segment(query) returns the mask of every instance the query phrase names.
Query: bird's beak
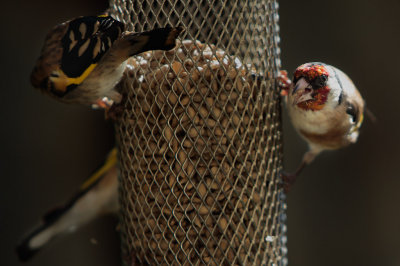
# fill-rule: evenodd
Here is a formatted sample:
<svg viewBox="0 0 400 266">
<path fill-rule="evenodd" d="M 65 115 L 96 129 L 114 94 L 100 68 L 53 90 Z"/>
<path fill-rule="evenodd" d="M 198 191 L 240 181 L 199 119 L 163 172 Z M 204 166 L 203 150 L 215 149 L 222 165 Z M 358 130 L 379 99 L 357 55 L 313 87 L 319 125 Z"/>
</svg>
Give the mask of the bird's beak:
<svg viewBox="0 0 400 266">
<path fill-rule="evenodd" d="M 293 104 L 296 105 L 300 103 L 305 102 L 309 100 L 311 100 L 314 98 L 311 96 L 311 92 L 304 94 L 299 96 L 294 99 Z"/>
<path fill-rule="evenodd" d="M 301 78 L 295 85 L 295 86 L 292 91 L 293 101 L 293 105 L 296 105 L 303 102 L 314 99 L 313 98 L 312 94 L 314 90 L 310 89 L 306 89 L 311 85 L 303 78 Z"/>
<path fill-rule="evenodd" d="M 296 92 L 296 90 L 297 92 L 300 86 L 299 82 L 295 84 L 295 86 L 292 91 L 292 95 L 294 95 Z"/>
</svg>

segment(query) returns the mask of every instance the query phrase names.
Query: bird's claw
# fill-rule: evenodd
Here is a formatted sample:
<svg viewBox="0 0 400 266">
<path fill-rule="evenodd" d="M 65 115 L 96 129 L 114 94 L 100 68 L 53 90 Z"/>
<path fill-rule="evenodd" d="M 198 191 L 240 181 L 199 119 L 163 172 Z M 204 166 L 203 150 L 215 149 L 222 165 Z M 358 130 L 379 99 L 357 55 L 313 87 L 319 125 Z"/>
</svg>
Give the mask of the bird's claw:
<svg viewBox="0 0 400 266">
<path fill-rule="evenodd" d="M 287 96 L 289 91 L 290 87 L 292 84 L 291 80 L 288 78 L 288 74 L 287 71 L 283 70 L 281 70 L 279 76 L 278 75 L 279 88 L 281 96 Z"/>
<path fill-rule="evenodd" d="M 105 119 L 108 120 L 106 119 L 118 120 L 118 119 L 122 114 L 125 108 L 124 105 L 120 104 L 113 104 L 111 107 L 105 110 Z"/>
<path fill-rule="evenodd" d="M 290 190 L 290 189 L 295 182 L 297 177 L 297 174 L 295 173 L 291 173 L 281 172 L 281 178 L 282 182 L 280 184 L 281 188 L 283 188 L 285 193 L 287 194 Z"/>
<path fill-rule="evenodd" d="M 106 121 L 108 119 L 117 120 L 119 116 L 120 116 L 124 109 L 123 105 L 120 102 L 119 104 L 112 100 L 107 97 L 103 97 L 102 99 L 98 99 L 95 103 L 92 104 L 92 108 L 95 109 L 103 109 L 105 112 L 105 117 Z"/>
<path fill-rule="evenodd" d="M 113 100 L 108 98 L 109 97 L 104 97 L 100 99 L 99 99 L 94 103 L 92 104 L 92 108 L 95 109 L 103 109 L 107 110 L 110 109 L 114 102 Z"/>
</svg>

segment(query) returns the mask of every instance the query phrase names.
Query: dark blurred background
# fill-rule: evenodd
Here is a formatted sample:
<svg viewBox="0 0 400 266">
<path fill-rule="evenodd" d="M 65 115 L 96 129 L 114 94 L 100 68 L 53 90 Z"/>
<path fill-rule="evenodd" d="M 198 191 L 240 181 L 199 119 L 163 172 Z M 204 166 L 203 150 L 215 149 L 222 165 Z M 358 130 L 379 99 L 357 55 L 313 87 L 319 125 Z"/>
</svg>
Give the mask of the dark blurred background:
<svg viewBox="0 0 400 266">
<path fill-rule="evenodd" d="M 340 68 L 352 78 L 366 100 L 369 108 L 379 119 L 375 125 L 366 117 L 358 143 L 340 151 L 323 153 L 302 175 L 287 197 L 289 265 L 400 265 L 400 200 L 399 155 L 400 141 L 399 110 L 400 89 L 398 84 L 400 36 L 400 1 L 396 0 L 316 1 L 280 1 L 282 64 L 290 73 L 300 64 L 311 61 L 322 61 Z M 1 58 L 1 87 L 6 96 L 0 107 L 0 121 L 2 125 L 0 165 L 2 191 L 0 195 L 1 265 L 20 265 L 13 250 L 15 245 L 45 211 L 61 203 L 72 194 L 95 167 L 99 165 L 114 142 L 111 122 L 104 122 L 103 113 L 88 108 L 61 104 L 31 88 L 29 81 L 29 75 L 47 32 L 53 25 L 79 15 L 97 14 L 107 7 L 107 1 L 40 1 L 16 0 L 2 3 L 3 14 L 0 18 L 1 36 L 0 48 Z M 94 222 L 75 233 L 59 240 L 39 254 L 28 265 L 119 265 L 119 239 L 113 228 L 115 220 L 108 217 Z M 284 135 L 285 169 L 292 170 L 296 168 L 307 146 L 297 135 L 284 115 Z M 90 239 L 95 239 L 98 244 L 92 244 Z"/>
</svg>

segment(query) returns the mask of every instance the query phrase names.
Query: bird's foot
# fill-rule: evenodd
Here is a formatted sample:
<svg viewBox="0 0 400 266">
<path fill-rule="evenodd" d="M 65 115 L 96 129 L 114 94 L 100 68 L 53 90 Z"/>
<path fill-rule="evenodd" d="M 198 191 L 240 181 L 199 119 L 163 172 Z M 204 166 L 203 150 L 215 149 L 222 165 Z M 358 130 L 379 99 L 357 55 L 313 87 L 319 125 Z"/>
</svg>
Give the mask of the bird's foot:
<svg viewBox="0 0 400 266">
<path fill-rule="evenodd" d="M 103 98 L 96 100 L 92 105 L 92 109 L 102 109 L 106 110 L 110 109 L 114 102 L 113 100 L 107 97 L 103 97 Z"/>
<path fill-rule="evenodd" d="M 125 109 L 124 105 L 122 104 L 113 104 L 111 107 L 105 110 L 105 119 L 111 119 L 115 121 L 118 120 L 119 116 L 120 118 L 122 114 Z"/>
<path fill-rule="evenodd" d="M 295 182 L 297 177 L 297 173 L 290 173 L 282 172 L 281 175 L 282 183 L 280 184 L 282 188 L 283 188 L 285 193 L 287 193 L 291 190 L 290 189 Z"/>
<path fill-rule="evenodd" d="M 278 78 L 279 84 L 279 88 L 281 96 L 287 96 L 289 91 L 290 87 L 292 84 L 291 80 L 288 78 L 288 74 L 287 71 L 283 70 L 281 70 L 279 75 Z"/>
<path fill-rule="evenodd" d="M 92 104 L 92 108 L 95 109 L 103 109 L 105 112 L 105 117 L 106 121 L 108 119 L 117 120 L 118 118 L 122 113 L 124 109 L 123 104 L 119 103 L 117 103 L 113 100 L 108 98 L 109 97 L 103 97 L 102 99 L 98 99 L 95 103 Z"/>
</svg>

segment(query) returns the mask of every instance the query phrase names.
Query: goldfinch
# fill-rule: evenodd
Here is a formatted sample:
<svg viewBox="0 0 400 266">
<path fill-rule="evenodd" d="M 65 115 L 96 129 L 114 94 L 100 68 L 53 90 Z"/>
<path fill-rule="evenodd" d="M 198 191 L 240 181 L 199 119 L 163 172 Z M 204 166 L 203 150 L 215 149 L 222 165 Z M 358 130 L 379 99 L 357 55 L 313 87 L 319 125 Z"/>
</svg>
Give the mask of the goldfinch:
<svg viewBox="0 0 400 266">
<path fill-rule="evenodd" d="M 41 53 L 31 74 L 31 82 L 34 87 L 51 96 L 65 103 L 76 103 L 86 105 L 97 105 L 105 108 L 113 103 L 120 103 L 122 96 L 114 88 L 121 78 L 125 69 L 127 59 L 132 56 L 150 50 L 169 50 L 175 47 L 175 40 L 182 30 L 181 26 L 174 28 L 169 27 L 156 29 L 140 33 L 136 33 L 125 31 L 125 25 L 107 15 L 79 17 L 55 26 L 47 35 Z"/>
<path fill-rule="evenodd" d="M 293 83 L 286 77 L 286 73 L 282 72 L 281 80 L 283 89 L 282 94 L 285 97 L 287 109 L 293 125 L 303 139 L 308 143 L 309 149 L 304 155 L 301 164 L 295 172 L 290 174 L 287 173 L 282 175 L 285 190 L 288 191 L 291 185 L 304 167 L 312 162 L 317 155 L 325 150 L 335 150 L 356 142 L 359 134 L 359 130 L 363 120 L 364 108 L 364 101 L 359 92 L 349 77 L 340 70 L 333 66 L 317 62 L 303 64 L 294 71 Z"/>
<path fill-rule="evenodd" d="M 117 152 L 115 147 L 109 154 L 104 164 L 89 177 L 82 185 L 80 189 L 73 198 L 68 201 L 64 206 L 54 209 L 44 216 L 41 224 L 34 229 L 16 248 L 17 254 L 21 261 L 27 261 L 50 242 L 54 238 L 65 233 L 72 232 L 81 226 L 104 214 L 108 214 L 117 213 L 119 208 L 118 197 L 118 181 L 117 158 Z"/>
</svg>

